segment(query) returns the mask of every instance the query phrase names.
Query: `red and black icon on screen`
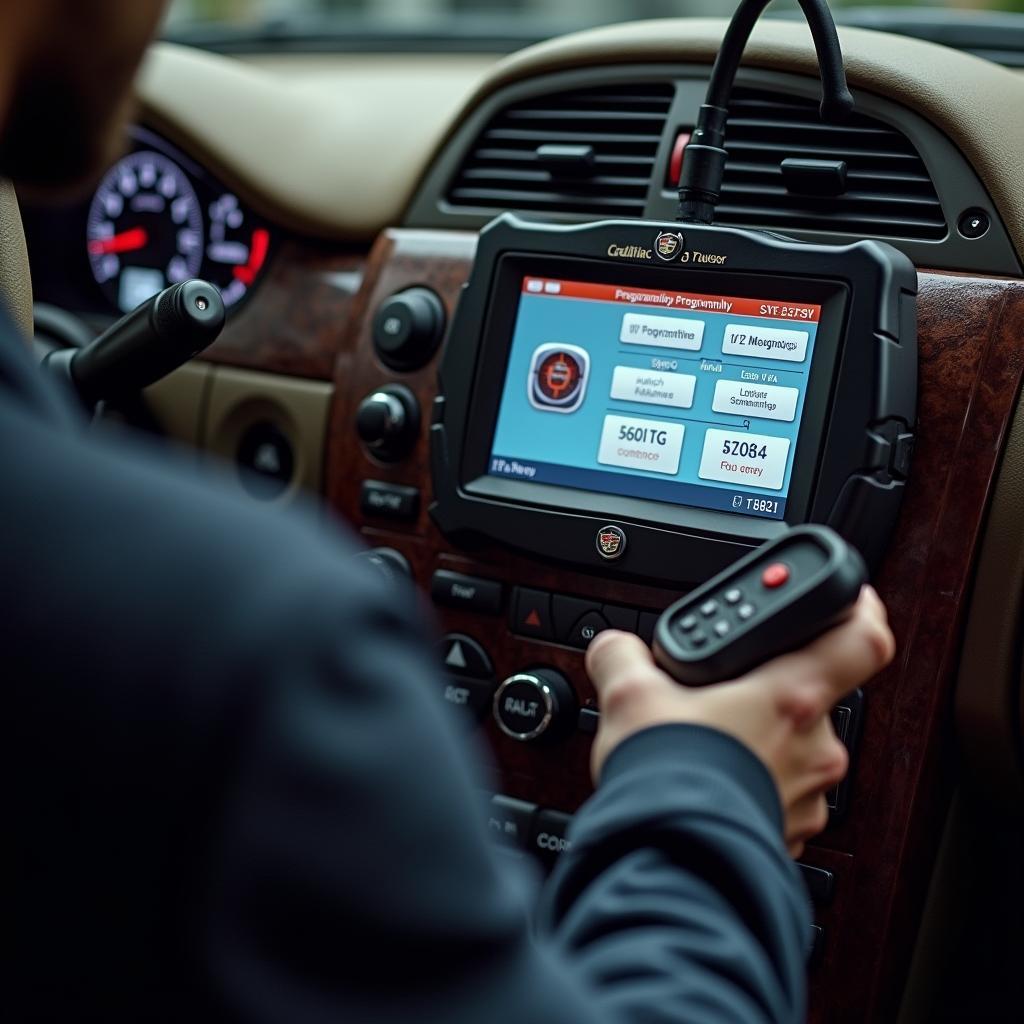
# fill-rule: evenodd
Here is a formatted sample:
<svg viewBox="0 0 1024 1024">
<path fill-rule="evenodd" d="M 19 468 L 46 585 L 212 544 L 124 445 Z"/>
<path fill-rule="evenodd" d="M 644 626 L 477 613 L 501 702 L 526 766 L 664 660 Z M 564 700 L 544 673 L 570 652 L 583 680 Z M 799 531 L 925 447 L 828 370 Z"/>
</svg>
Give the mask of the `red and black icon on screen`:
<svg viewBox="0 0 1024 1024">
<path fill-rule="evenodd" d="M 580 407 L 585 396 L 589 367 L 589 355 L 584 349 L 573 346 L 550 343 L 537 348 L 532 358 L 528 386 L 528 396 L 531 403 L 538 410 L 571 413 Z"/>
</svg>

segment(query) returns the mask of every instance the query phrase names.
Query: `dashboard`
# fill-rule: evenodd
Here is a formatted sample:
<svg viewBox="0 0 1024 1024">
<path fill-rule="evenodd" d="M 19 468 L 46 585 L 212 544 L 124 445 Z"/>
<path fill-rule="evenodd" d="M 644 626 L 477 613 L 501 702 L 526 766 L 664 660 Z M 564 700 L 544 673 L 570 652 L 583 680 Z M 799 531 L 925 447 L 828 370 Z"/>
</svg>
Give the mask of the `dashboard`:
<svg viewBox="0 0 1024 1024">
<path fill-rule="evenodd" d="M 591 792 L 587 758 L 598 711 L 581 652 L 608 625 L 650 638 L 660 610 L 787 522 L 834 521 L 868 553 L 901 654 L 877 682 L 836 709 L 832 721 L 852 753 L 851 777 L 830 797 L 831 823 L 801 859 L 817 925 L 810 965 L 812 1021 L 916 1019 L 904 1000 L 915 944 L 925 930 L 977 928 L 997 912 L 995 891 L 935 925 L 928 883 L 952 891 L 939 857 L 960 783 L 950 767 L 960 756 L 999 807 L 1022 806 L 1020 626 L 1024 603 L 1019 494 L 1024 347 L 1024 78 L 989 62 L 915 40 L 849 29 L 841 33 L 858 114 L 842 128 L 817 123 L 814 55 L 802 26 L 770 23 L 755 32 L 731 107 L 725 191 L 716 233 L 671 228 L 674 188 L 725 23 L 679 19 L 604 28 L 546 42 L 510 57 L 221 57 L 166 45 L 155 47 L 139 85 L 139 121 L 126 156 L 82 204 L 50 213 L 23 207 L 37 300 L 99 325 L 184 271 L 210 277 L 232 308 L 224 335 L 193 365 L 146 396 L 155 425 L 226 459 L 239 484 L 259 499 L 285 503 L 310 489 L 364 538 L 387 571 L 411 576 L 439 627 L 440 700 L 492 746 L 499 770 L 488 821 L 500 842 L 549 866 L 565 847 L 570 817 Z M 547 712 L 557 729 L 509 728 L 494 697 L 511 677 L 561 680 Z M 800 265 L 776 236 L 799 239 L 809 262 Z M 880 293 L 895 296 L 886 314 L 863 313 Z M 986 641 L 994 607 L 1004 633 Z M 862 268 L 841 274 L 860 245 Z M 976 849 L 1000 844 L 994 826 Z"/>
</svg>

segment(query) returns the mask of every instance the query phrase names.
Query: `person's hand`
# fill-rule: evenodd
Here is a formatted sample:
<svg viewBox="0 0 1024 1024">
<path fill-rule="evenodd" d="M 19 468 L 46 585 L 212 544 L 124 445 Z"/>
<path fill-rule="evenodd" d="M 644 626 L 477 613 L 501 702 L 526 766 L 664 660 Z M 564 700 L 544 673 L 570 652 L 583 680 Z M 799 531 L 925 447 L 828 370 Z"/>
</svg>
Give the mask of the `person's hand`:
<svg viewBox="0 0 1024 1024">
<path fill-rule="evenodd" d="M 781 656 L 737 680 L 700 688 L 683 687 L 655 665 L 650 649 L 636 636 L 615 631 L 602 632 L 589 646 L 586 667 L 597 692 L 601 715 L 590 764 L 596 784 L 608 755 L 624 739 L 650 726 L 673 723 L 700 724 L 730 734 L 751 749 L 769 769 L 779 793 L 785 820 L 785 840 L 793 856 L 799 856 L 807 839 L 824 829 L 828 815 L 825 794 L 845 776 L 849 756 L 832 729 L 829 711 L 843 696 L 875 675 L 893 659 L 895 645 L 883 604 L 871 587 L 865 587 L 850 617 L 800 651 Z"/>
</svg>

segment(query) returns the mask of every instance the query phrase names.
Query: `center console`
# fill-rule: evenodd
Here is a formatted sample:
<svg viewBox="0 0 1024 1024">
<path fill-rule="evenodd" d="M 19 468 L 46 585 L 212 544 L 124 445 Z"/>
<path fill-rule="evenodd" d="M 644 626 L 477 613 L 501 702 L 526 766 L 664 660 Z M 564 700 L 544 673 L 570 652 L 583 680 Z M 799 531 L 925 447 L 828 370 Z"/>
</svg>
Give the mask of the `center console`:
<svg viewBox="0 0 1024 1024">
<path fill-rule="evenodd" d="M 916 273 L 906 257 L 879 242 L 823 247 L 738 229 L 612 221 L 571 227 L 528 222 L 507 214 L 490 225 L 466 251 L 452 321 L 444 328 L 456 281 L 409 280 L 365 311 L 371 335 L 353 358 L 369 360 L 377 380 L 336 422 L 348 448 L 359 438 L 360 487 L 346 482 L 337 498 L 360 506 L 347 512 L 364 524 L 382 569 L 412 575 L 446 628 L 438 656 L 448 681 L 440 695 L 467 724 L 489 732 L 504 777 L 495 807 L 496 829 L 547 857 L 550 835 L 563 834 L 569 815 L 589 793 L 588 748 L 599 714 L 579 653 L 607 627 L 632 631 L 651 643 L 659 615 L 673 600 L 795 524 L 823 522 L 839 532 L 876 568 L 884 556 L 905 489 L 917 415 Z M 855 693 L 835 713 L 836 728 L 853 750 L 863 711 L 863 696 Z M 725 611 L 708 610 L 707 635 L 731 629 Z M 847 786 L 829 795 L 835 818 L 845 811 Z M 381 281 L 402 266 L 390 259 Z M 444 259 L 432 263 L 432 274 L 443 275 Z"/>
<path fill-rule="evenodd" d="M 820 931 L 811 977 L 811 1021 L 886 1019 L 904 977 L 945 791 L 936 770 L 948 734 L 942 723 L 956 656 L 959 613 L 1001 436 L 1024 369 L 1019 334 L 1024 298 L 1011 282 L 910 272 L 860 252 L 870 277 L 838 272 L 817 252 L 796 275 L 769 235 L 705 244 L 696 225 L 674 228 L 684 238 L 672 261 L 658 255 L 660 225 L 561 230 L 502 221 L 483 234 L 397 229 L 383 233 L 372 250 L 339 347 L 325 473 L 328 500 L 367 542 L 411 575 L 438 630 L 439 700 L 494 752 L 489 825 L 498 839 L 549 864 L 564 850 L 570 817 L 590 793 L 589 754 L 598 711 L 581 652 L 604 627 L 633 630 L 649 641 L 662 611 L 754 546 L 800 522 L 828 522 L 862 551 L 890 614 L 900 656 L 880 678 L 832 712 L 836 732 L 857 752 L 849 781 L 831 796 L 833 820 L 800 859 Z M 722 463 L 767 467 L 775 445 L 789 441 L 780 488 L 716 479 Z M 704 463 L 708 431 L 734 432 L 737 449 Z M 894 291 L 899 294 L 883 320 L 859 300 Z M 603 432 L 612 417 L 644 422 L 621 424 L 602 462 Z M 773 344 L 744 355 L 733 351 L 743 333 Z M 804 360 L 778 359 L 778 343 L 801 346 L 807 334 Z M 916 347 L 907 330 L 918 285 Z M 693 254 L 729 257 L 726 263 L 695 263 Z M 633 325 L 645 340 L 670 344 L 631 344 Z M 745 380 L 742 372 L 775 375 L 773 380 Z"/>
</svg>

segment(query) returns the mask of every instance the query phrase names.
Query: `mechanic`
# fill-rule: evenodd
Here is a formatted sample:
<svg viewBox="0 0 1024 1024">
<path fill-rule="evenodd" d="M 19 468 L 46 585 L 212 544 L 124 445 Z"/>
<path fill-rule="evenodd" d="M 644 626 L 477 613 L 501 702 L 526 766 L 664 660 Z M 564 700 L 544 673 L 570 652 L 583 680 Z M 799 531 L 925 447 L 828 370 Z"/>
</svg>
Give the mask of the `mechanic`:
<svg viewBox="0 0 1024 1024">
<path fill-rule="evenodd" d="M 825 793 L 845 772 L 846 756 L 828 722 L 831 705 L 890 661 L 894 645 L 880 600 L 866 588 L 852 618 L 811 645 L 732 683 L 689 691 L 659 672 L 642 642 L 624 633 L 602 633 L 586 655 L 603 713 L 592 756 L 597 793 L 575 817 L 572 846 L 537 900 L 523 867 L 491 848 L 481 814 L 482 759 L 448 723 L 431 637 L 413 593 L 397 593 L 351 558 L 356 542 L 311 509 L 285 514 L 234 498 L 216 477 L 141 441 L 109 440 L 88 431 L 69 398 L 38 373 L 29 347 L 4 313 L 0 325 L 0 574 L 4 595 L 2 643 L 9 764 L 8 834 L 16 850 L 6 903 L 15 949 L 7 1011 L 24 1020 L 412 1021 L 521 1024 L 647 1021 L 800 1021 L 810 912 L 791 856 L 826 823 Z M 120 144 L 132 77 L 163 12 L 160 0 L 0 0 L 0 171 L 40 195 L 98 176 Z"/>
</svg>

